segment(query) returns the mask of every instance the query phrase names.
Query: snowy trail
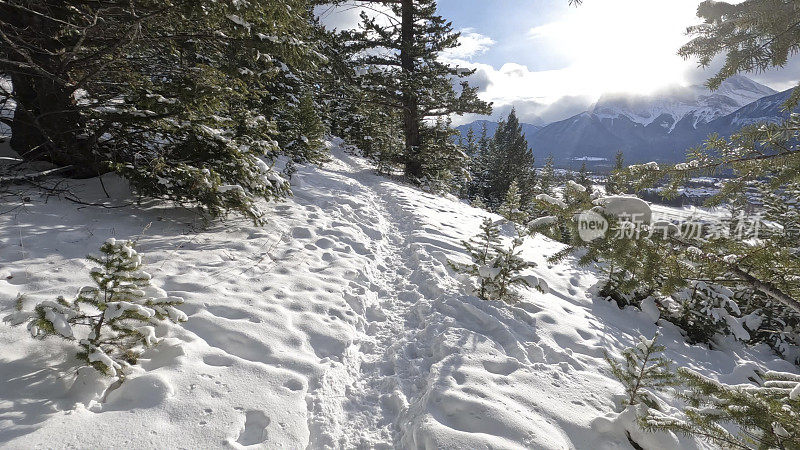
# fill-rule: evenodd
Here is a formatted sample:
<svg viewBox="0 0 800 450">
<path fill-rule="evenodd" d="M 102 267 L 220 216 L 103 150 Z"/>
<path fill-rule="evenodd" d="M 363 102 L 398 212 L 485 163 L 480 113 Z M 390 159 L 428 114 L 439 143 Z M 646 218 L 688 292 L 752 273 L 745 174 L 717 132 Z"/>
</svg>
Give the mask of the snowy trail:
<svg viewBox="0 0 800 450">
<path fill-rule="evenodd" d="M 313 434 L 311 446 L 337 443 L 346 448 L 360 446 L 374 448 L 394 448 L 400 443 L 396 425 L 400 413 L 407 409 L 407 396 L 411 387 L 424 382 L 418 370 L 407 361 L 408 357 L 404 354 L 420 323 L 416 313 L 420 308 L 427 308 L 437 292 L 436 281 L 426 276 L 420 265 L 419 256 L 415 254 L 414 233 L 420 229 L 419 220 L 405 203 L 402 190 L 393 189 L 394 183 L 374 174 L 364 162 L 339 152 L 336 158 L 348 167 L 339 174 L 351 177 L 359 183 L 369 199 L 370 210 L 376 213 L 377 228 L 370 237 L 376 245 L 375 260 L 375 275 L 368 285 L 351 282 L 352 291 L 345 294 L 349 299 L 367 298 L 367 304 L 355 306 L 364 319 L 360 332 L 360 339 L 352 353 L 346 356 L 347 371 L 352 378 L 352 384 L 344 389 L 345 400 L 341 405 L 345 425 L 334 432 L 341 435 L 337 438 L 329 437 L 326 442 L 315 442 Z M 330 401 L 338 396 L 321 395 L 319 399 Z M 319 418 L 318 412 L 333 409 L 322 407 L 313 415 Z"/>
<path fill-rule="evenodd" d="M 35 195 L 14 214 L 0 215 L 0 318 L 13 310 L 17 293 L 26 293 L 23 307 L 71 293 L 87 283 L 90 264 L 83 259 L 107 238 L 139 239 L 138 249 L 156 285 L 187 300 L 182 309 L 190 318 L 182 327 L 161 327 L 157 333 L 166 340 L 141 358 L 141 368 L 103 402 L 98 401 L 109 382 L 86 369 L 75 375 L 72 344 L 53 339 L 35 343 L 24 329 L 0 325 L 0 448 L 66 447 L 197 448 L 471 448 L 609 449 L 630 447 L 623 432 L 594 430 L 591 421 L 614 409 L 613 397 L 622 389 L 607 373 L 603 350 L 616 354 L 643 335 L 652 336 L 656 328 L 649 316 L 635 309 L 623 310 L 593 295 L 597 275 L 569 260 L 551 266 L 545 259 L 562 247 L 542 237 L 525 239 L 523 257 L 537 264 L 533 274 L 548 281 L 550 293 L 523 290 L 516 306 L 479 300 L 466 289 L 462 277 L 449 270 L 448 260 L 467 261 L 460 242 L 474 235 L 486 212 L 376 175 L 365 161 L 334 147 L 332 161 L 321 168 L 301 167 L 293 181 L 294 196 L 282 203 L 265 205 L 270 222 L 262 228 L 236 219 L 198 230 L 191 215 L 162 205 L 113 209 L 79 208 L 71 203 Z M 715 350 L 686 344 L 674 326 L 661 326 L 668 356 L 678 363 L 729 382 L 744 382 L 753 369 L 740 361 L 761 360 L 772 370 L 795 371 L 792 365 L 771 355 L 765 348 L 746 349 L 732 341 Z M 85 180 L 72 186 L 85 200 L 106 201 L 97 180 Z M 109 177 L 104 183 L 114 196 L 126 196 L 125 184 Z M 682 447 L 697 446 L 684 439 Z"/>
</svg>

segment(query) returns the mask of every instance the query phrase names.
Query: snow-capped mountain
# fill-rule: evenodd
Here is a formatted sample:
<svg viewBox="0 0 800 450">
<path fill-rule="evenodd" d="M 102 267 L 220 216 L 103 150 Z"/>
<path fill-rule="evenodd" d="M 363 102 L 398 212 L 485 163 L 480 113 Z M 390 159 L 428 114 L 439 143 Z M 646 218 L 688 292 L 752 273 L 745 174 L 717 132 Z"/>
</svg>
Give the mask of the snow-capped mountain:
<svg viewBox="0 0 800 450">
<path fill-rule="evenodd" d="M 686 150 L 701 144 L 711 132 L 728 136 L 743 126 L 758 122 L 779 120 L 786 115 L 780 108 L 792 90 L 779 93 L 768 87 L 755 82 L 743 76 L 738 75 L 727 79 L 715 92 L 701 86 L 676 87 L 648 96 L 622 95 L 604 95 L 587 111 L 545 126 L 525 129 L 527 138 L 538 161 L 543 161 L 551 153 L 560 165 L 577 164 L 587 157 L 597 166 L 609 165 L 617 151 L 623 150 L 626 161 L 631 163 L 649 161 L 679 162 L 685 159 Z M 481 124 L 477 122 L 459 127 L 464 134 L 470 127 L 480 129 Z M 493 126 L 487 126 L 490 135 L 493 131 Z"/>
<path fill-rule="evenodd" d="M 715 119 L 729 114 L 746 105 L 763 97 L 775 94 L 775 90 L 755 82 L 741 75 L 736 75 L 724 81 L 716 91 L 710 91 L 705 86 L 674 87 L 649 95 L 634 96 L 623 94 L 609 94 L 602 96 L 588 112 L 600 119 L 616 119 L 625 118 L 637 124 L 645 126 L 655 123 L 669 132 L 673 131 L 676 125 L 689 116 L 692 120 L 692 127 L 696 128 Z"/>
</svg>

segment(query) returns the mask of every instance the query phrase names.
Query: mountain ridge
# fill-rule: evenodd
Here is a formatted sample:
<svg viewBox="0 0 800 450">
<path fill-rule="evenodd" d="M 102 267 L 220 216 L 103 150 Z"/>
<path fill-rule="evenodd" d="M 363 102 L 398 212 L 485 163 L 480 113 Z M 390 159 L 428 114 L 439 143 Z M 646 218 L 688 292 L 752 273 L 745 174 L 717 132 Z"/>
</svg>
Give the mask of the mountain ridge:
<svg viewBox="0 0 800 450">
<path fill-rule="evenodd" d="M 628 162 L 634 163 L 654 160 L 660 162 L 678 162 L 683 160 L 687 150 L 700 144 L 712 133 L 729 136 L 745 125 L 760 122 L 775 122 L 788 115 L 780 108 L 793 89 L 779 92 L 737 74 L 724 82 L 717 91 L 711 91 L 697 86 L 669 89 L 647 96 L 608 94 L 603 96 L 586 111 L 542 127 L 521 124 L 538 161 L 543 161 L 549 154 L 553 154 L 557 163 L 564 165 L 575 165 L 576 159 L 588 157 L 594 159 L 596 167 L 608 166 L 618 150 L 622 150 Z M 456 128 L 465 133 L 473 124 L 467 124 Z M 493 127 L 487 124 L 487 131 Z"/>
</svg>

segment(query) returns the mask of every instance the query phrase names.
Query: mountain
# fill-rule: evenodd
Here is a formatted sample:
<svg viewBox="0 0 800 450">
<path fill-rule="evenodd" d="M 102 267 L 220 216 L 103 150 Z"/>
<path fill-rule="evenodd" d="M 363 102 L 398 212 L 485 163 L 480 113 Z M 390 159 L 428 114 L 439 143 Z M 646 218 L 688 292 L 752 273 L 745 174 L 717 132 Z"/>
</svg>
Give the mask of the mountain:
<svg viewBox="0 0 800 450">
<path fill-rule="evenodd" d="M 751 106 L 764 98 L 781 98 L 785 95 L 742 76 L 737 75 L 723 82 L 718 90 L 712 91 L 700 86 L 673 88 L 648 96 L 605 95 L 589 111 L 546 126 L 529 140 L 537 156 L 553 154 L 559 163 L 566 164 L 580 157 L 606 158 L 610 162 L 617 150 L 623 150 L 628 162 L 660 161 L 674 162 L 683 160 L 687 149 L 700 144 L 712 132 L 728 135 L 740 128 L 731 124 L 765 119 L 776 120 L 781 114 L 774 99 L 758 106 Z M 729 117 L 738 114 L 738 119 Z"/>
<path fill-rule="evenodd" d="M 779 92 L 737 74 L 723 82 L 717 91 L 711 91 L 702 86 L 674 87 L 646 96 L 611 94 L 602 96 L 588 111 L 542 127 L 530 126 L 526 135 L 537 159 L 542 162 L 547 155 L 553 154 L 559 165 L 578 165 L 577 161 L 588 158 L 598 167 L 609 164 L 618 150 L 622 150 L 629 163 L 650 161 L 675 162 L 683 160 L 687 149 L 699 145 L 712 133 L 728 136 L 745 125 L 764 121 L 776 121 L 787 115 L 779 109 L 792 90 Z M 487 129 L 491 128 L 492 122 L 487 122 Z M 468 129 L 472 124 L 458 128 Z"/>
<path fill-rule="evenodd" d="M 759 84 L 741 75 L 736 75 L 723 82 L 717 91 L 710 91 L 703 86 L 673 87 L 648 96 L 637 96 L 614 94 L 602 96 L 589 111 L 601 119 L 628 119 L 632 122 L 645 126 L 655 123 L 669 132 L 679 123 L 687 117 L 695 119 L 692 124 L 695 128 L 718 118 L 729 114 L 746 105 L 759 99 L 777 93 L 773 89 Z"/>
</svg>

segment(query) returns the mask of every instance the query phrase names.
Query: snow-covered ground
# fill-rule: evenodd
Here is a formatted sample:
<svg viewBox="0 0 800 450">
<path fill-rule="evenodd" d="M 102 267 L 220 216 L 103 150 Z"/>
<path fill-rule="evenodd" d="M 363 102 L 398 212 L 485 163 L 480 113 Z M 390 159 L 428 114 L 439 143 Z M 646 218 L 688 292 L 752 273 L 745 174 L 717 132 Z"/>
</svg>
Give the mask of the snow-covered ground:
<svg viewBox="0 0 800 450">
<path fill-rule="evenodd" d="M 260 228 L 236 219 L 202 229 L 194 216 L 149 202 L 139 207 L 103 208 L 86 206 L 33 194 L 27 204 L 0 216 L 0 316 L 13 312 L 16 294 L 25 293 L 24 308 L 60 294 L 70 295 L 89 282 L 87 254 L 96 251 L 106 238 L 135 239 L 154 284 L 184 299 L 188 323 L 157 330 L 166 339 L 142 359 L 141 369 L 102 399 L 110 380 L 97 377 L 91 369 L 74 370 L 74 344 L 56 339 L 34 342 L 25 329 L 0 324 L 0 448 L 203 448 L 255 446 L 274 448 L 630 448 L 623 431 L 608 421 L 592 422 L 614 410 L 613 398 L 623 390 L 608 372 L 602 351 L 614 354 L 657 331 L 652 318 L 636 309 L 620 310 L 614 304 L 592 296 L 598 278 L 590 269 L 576 267 L 573 260 L 550 266 L 545 259 L 561 246 L 542 237 L 526 238 L 524 256 L 538 265 L 532 272 L 548 282 L 550 293 L 525 290 L 516 306 L 483 301 L 469 294 L 462 277 L 449 270 L 448 260 L 467 261 L 460 242 L 475 234 L 485 212 L 375 175 L 364 161 L 335 148 L 333 161 L 323 168 L 304 167 L 294 176 L 294 198 L 268 205 L 270 223 Z M 680 364 L 728 382 L 744 382 L 754 367 L 742 361 L 761 360 L 771 369 L 796 372 L 794 366 L 773 356 L 765 347 L 746 349 L 732 341 L 717 349 L 686 345 L 676 328 L 668 324 L 661 329 L 668 356 Z M 96 179 L 71 183 L 84 200 L 107 202 Z M 113 195 L 126 193 L 124 184 L 106 176 L 105 183 Z M 693 448 L 696 444 L 682 437 L 681 446 Z M 0 213 L 18 205 L 2 204 Z"/>
</svg>

